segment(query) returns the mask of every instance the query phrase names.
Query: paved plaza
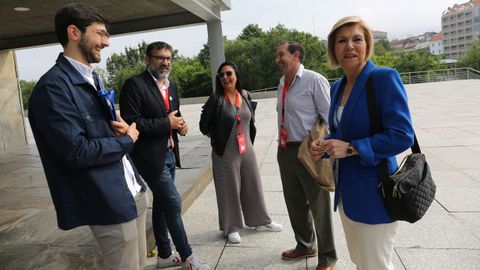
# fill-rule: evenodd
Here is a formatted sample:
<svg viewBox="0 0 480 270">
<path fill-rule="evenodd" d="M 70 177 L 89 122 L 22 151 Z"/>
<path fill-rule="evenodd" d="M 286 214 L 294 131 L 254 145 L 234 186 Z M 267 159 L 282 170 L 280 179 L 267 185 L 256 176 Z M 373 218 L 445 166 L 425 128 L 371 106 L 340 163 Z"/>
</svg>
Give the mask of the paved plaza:
<svg viewBox="0 0 480 270">
<path fill-rule="evenodd" d="M 417 137 L 430 165 L 437 188 L 436 199 L 423 219 L 414 224 L 401 222 L 395 245 L 395 268 L 408 270 L 467 269 L 480 270 L 480 80 L 455 81 L 406 85 L 410 106 Z M 190 134 L 181 141 L 182 157 L 186 168 L 178 170 L 177 184 L 183 197 L 185 212 L 183 217 L 189 240 L 195 252 L 216 270 L 258 269 L 313 270 L 317 264 L 316 258 L 305 259 L 295 262 L 282 261 L 280 257 L 281 251 L 295 247 L 294 235 L 288 219 L 276 157 L 277 139 L 275 98 L 259 99 L 256 115 L 257 135 L 255 147 L 266 199 L 267 208 L 273 220 L 284 225 L 284 231 L 278 233 L 258 232 L 246 227 L 240 233 L 242 241 L 239 245 L 226 242 L 218 228 L 217 208 L 214 188 L 210 171 L 210 142 L 198 131 L 198 122 L 202 104 L 190 104 L 182 106 L 182 112 L 190 127 Z M 28 146 L 0 152 L 0 269 L 92 269 L 96 247 L 87 228 L 80 228 L 65 232 L 56 228 L 56 219 L 36 147 Z M 355 269 L 349 258 L 343 231 L 338 213 L 334 213 L 335 238 L 339 259 L 335 270 L 351 270 Z M 154 260 L 150 259 L 146 269 L 155 269 Z"/>
</svg>

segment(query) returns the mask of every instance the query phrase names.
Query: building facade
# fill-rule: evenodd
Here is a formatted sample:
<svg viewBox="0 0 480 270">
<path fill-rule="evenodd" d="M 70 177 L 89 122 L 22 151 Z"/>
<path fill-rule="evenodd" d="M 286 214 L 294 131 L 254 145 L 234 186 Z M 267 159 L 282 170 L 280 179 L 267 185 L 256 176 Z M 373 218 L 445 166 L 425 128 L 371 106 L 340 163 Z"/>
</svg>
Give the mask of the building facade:
<svg viewBox="0 0 480 270">
<path fill-rule="evenodd" d="M 475 40 L 480 38 L 480 0 L 469 0 L 471 1 L 461 4 L 456 4 L 443 12 L 441 20 L 442 26 L 444 54 L 446 58 L 457 59 L 463 56 L 467 51 L 470 44 Z"/>
<path fill-rule="evenodd" d="M 387 32 L 381 31 L 373 30 L 373 35 L 374 43 L 375 43 L 381 40 L 388 40 L 387 36 Z"/>
<path fill-rule="evenodd" d="M 430 54 L 435 55 L 441 55 L 444 53 L 443 44 L 443 37 L 442 33 L 439 33 L 432 36 L 430 42 L 429 41 L 429 46 Z"/>
</svg>

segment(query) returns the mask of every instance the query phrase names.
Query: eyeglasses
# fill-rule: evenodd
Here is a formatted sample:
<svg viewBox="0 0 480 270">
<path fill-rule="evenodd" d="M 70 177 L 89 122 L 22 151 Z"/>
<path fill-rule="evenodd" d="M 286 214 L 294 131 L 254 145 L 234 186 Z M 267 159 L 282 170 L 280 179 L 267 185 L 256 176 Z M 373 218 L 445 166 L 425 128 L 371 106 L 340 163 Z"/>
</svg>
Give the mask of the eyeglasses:
<svg viewBox="0 0 480 270">
<path fill-rule="evenodd" d="M 227 77 L 231 77 L 233 74 L 233 72 L 232 71 L 228 71 L 226 72 L 219 72 L 217 75 L 218 78 L 222 78 L 226 75 Z"/>
<path fill-rule="evenodd" d="M 110 33 L 104 30 L 99 30 L 94 32 L 101 37 L 103 39 L 109 39 L 110 35 Z"/>
<path fill-rule="evenodd" d="M 153 55 L 149 57 L 152 58 L 156 60 L 157 61 L 162 62 L 166 61 L 167 62 L 171 62 L 173 58 L 171 57 L 155 56 L 154 57 Z"/>
</svg>

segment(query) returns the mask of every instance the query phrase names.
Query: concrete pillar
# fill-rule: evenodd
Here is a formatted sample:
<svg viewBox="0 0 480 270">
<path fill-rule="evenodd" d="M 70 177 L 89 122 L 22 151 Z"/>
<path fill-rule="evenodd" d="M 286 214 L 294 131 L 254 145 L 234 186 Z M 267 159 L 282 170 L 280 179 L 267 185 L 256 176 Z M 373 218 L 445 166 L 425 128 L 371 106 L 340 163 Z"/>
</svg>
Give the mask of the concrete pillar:
<svg viewBox="0 0 480 270">
<path fill-rule="evenodd" d="M 26 144 L 26 140 L 24 124 L 24 116 L 23 109 L 17 76 L 15 57 L 14 52 L 10 50 L 0 51 L 0 152 L 10 148 Z"/>
<path fill-rule="evenodd" d="M 210 61 L 212 82 L 213 89 L 215 89 L 215 80 L 216 72 L 220 64 L 225 61 L 224 46 L 224 41 L 222 31 L 222 26 L 220 20 L 207 21 L 208 36 L 209 48 Z"/>
</svg>

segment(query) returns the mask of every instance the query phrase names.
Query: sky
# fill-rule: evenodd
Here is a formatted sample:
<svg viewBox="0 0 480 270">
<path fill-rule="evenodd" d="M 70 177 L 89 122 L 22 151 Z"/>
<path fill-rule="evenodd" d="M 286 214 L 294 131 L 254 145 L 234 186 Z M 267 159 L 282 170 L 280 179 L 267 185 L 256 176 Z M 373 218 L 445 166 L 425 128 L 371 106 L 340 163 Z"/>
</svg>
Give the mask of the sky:
<svg viewBox="0 0 480 270">
<path fill-rule="evenodd" d="M 235 39 L 248 24 L 258 24 L 260 28 L 266 31 L 281 23 L 288 28 L 310 33 L 322 39 L 326 39 L 331 28 L 340 18 L 351 15 L 357 15 L 361 17 L 369 24 L 372 29 L 387 32 L 389 40 L 419 35 L 428 32 L 441 32 L 441 15 L 443 11 L 457 3 L 463 3 L 469 0 L 395 0 L 337 0 L 333 1 L 307 0 L 231 0 L 231 10 L 221 12 L 223 35 L 230 39 Z M 161 40 L 171 44 L 173 48 L 178 50 L 180 55 L 191 57 L 196 55 L 207 41 L 208 37 L 206 24 L 175 28 L 166 30 L 152 31 L 111 37 L 109 46 L 102 51 L 102 61 L 99 66 L 105 68 L 106 59 L 114 53 L 121 53 L 126 46 L 135 47 L 143 40 L 148 43 Z M 17 65 L 19 78 L 25 80 L 37 80 L 54 64 L 58 54 L 63 48 L 59 45 L 48 45 L 39 47 L 16 50 Z"/>
</svg>

